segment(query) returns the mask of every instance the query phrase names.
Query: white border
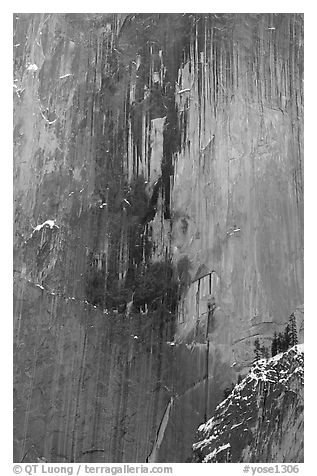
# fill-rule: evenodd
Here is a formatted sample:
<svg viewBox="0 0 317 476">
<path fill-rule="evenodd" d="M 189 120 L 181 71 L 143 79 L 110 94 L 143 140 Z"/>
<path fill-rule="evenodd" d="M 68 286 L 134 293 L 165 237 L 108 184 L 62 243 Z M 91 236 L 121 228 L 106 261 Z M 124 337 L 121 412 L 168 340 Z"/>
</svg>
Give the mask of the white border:
<svg viewBox="0 0 317 476">
<path fill-rule="evenodd" d="M 316 227 L 317 185 L 317 145 L 314 139 L 317 134 L 316 79 L 317 16 L 311 1 L 276 1 L 268 0 L 264 2 L 240 1 L 214 1 L 176 2 L 164 1 L 147 3 L 121 1 L 111 2 L 99 1 L 84 3 L 55 0 L 50 4 L 37 1 L 15 1 L 10 4 L 4 5 L 0 16 L 1 48 L 0 64 L 1 68 L 0 78 L 1 106 L 1 140 L 2 184 L 0 188 L 1 224 L 1 284 L 0 289 L 2 342 L 0 347 L 1 379 L 2 426 L 0 446 L 0 463 L 8 464 L 7 471 L 0 466 L 1 475 L 12 474 L 12 323 L 12 174 L 12 12 L 40 12 L 44 11 L 55 12 L 119 12 L 204 12 L 304 12 L 305 16 L 305 259 L 305 337 L 306 341 L 305 378 L 305 465 L 306 475 L 314 474 L 313 466 L 315 453 L 315 421 L 316 377 L 317 361 L 315 352 L 317 336 L 316 327 L 317 315 L 316 264 L 316 251 L 317 231 Z M 182 474 L 192 472 L 190 465 L 176 465 L 182 467 Z M 219 468 L 209 467 L 209 473 L 226 474 Z M 234 474 L 242 474 L 242 470 L 237 468 Z M 234 469 L 228 469 L 228 475 Z M 300 474 L 305 474 L 301 469 Z"/>
</svg>

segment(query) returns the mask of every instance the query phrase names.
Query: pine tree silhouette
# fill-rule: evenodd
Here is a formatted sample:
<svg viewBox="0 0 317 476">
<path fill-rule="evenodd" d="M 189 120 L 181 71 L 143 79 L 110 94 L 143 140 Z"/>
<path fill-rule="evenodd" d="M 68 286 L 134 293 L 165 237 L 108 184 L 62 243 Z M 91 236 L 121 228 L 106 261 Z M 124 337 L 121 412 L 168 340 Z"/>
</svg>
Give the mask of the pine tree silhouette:
<svg viewBox="0 0 317 476">
<path fill-rule="evenodd" d="M 272 356 L 274 356 L 281 352 L 284 352 L 298 343 L 297 327 L 296 322 L 296 318 L 294 313 L 292 313 L 289 318 L 289 320 L 284 329 L 284 333 L 280 332 L 278 335 L 275 331 L 272 342 L 271 349 Z"/>
<path fill-rule="evenodd" d="M 271 353 L 272 357 L 276 355 L 277 355 L 278 351 L 278 337 L 276 332 L 275 331 L 271 346 Z"/>
<path fill-rule="evenodd" d="M 261 346 L 260 350 L 261 352 L 261 357 L 264 358 L 268 359 L 269 357 L 269 352 L 268 348 L 264 347 L 266 346 Z"/>
<path fill-rule="evenodd" d="M 260 344 L 260 342 L 258 338 L 254 340 L 254 347 L 255 361 L 261 359 L 262 355 Z"/>
<path fill-rule="evenodd" d="M 283 333 L 281 332 L 279 332 L 278 337 L 278 353 L 283 352 L 286 350 L 285 341 L 285 337 Z"/>
<path fill-rule="evenodd" d="M 289 323 L 288 323 L 285 328 L 284 335 L 284 349 L 285 351 L 289 349 L 291 346 L 291 338 L 290 327 Z"/>
<path fill-rule="evenodd" d="M 290 345 L 291 347 L 298 344 L 297 326 L 296 322 L 296 318 L 294 313 L 293 312 L 290 316 L 289 320 L 290 332 Z"/>
</svg>

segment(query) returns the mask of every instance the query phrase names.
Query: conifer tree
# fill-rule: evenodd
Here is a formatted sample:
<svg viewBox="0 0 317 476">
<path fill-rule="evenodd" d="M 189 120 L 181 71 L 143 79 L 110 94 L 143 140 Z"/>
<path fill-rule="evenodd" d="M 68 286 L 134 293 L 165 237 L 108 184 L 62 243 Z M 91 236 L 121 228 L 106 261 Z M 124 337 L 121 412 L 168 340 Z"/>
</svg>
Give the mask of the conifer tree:
<svg viewBox="0 0 317 476">
<path fill-rule="evenodd" d="M 257 338 L 254 342 L 254 347 L 255 361 L 261 359 L 262 355 L 260 343 L 259 339 Z"/>
<path fill-rule="evenodd" d="M 284 329 L 284 333 L 280 332 L 278 335 L 275 331 L 271 347 L 272 356 L 277 355 L 278 353 L 287 351 L 291 347 L 299 343 L 298 342 L 297 327 L 296 322 L 296 318 L 294 313 L 292 313 L 289 318 L 289 321 Z"/>
<path fill-rule="evenodd" d="M 268 359 L 269 357 L 269 350 L 264 346 L 263 346 L 260 348 L 261 352 L 261 357 L 264 358 Z"/>
<path fill-rule="evenodd" d="M 277 355 L 278 351 L 278 339 L 277 334 L 275 331 L 271 346 L 271 353 L 272 357 L 276 355 Z"/>
<path fill-rule="evenodd" d="M 298 344 L 298 338 L 297 331 L 296 318 L 294 313 L 293 312 L 290 316 L 289 320 L 290 332 L 290 345 L 291 347 Z"/>
<path fill-rule="evenodd" d="M 285 328 L 284 335 L 284 351 L 288 350 L 291 346 L 291 335 L 290 324 L 288 323 Z"/>
<path fill-rule="evenodd" d="M 286 350 L 285 347 L 285 341 L 284 334 L 281 332 L 279 332 L 278 337 L 278 348 L 277 353 L 284 352 Z"/>
</svg>

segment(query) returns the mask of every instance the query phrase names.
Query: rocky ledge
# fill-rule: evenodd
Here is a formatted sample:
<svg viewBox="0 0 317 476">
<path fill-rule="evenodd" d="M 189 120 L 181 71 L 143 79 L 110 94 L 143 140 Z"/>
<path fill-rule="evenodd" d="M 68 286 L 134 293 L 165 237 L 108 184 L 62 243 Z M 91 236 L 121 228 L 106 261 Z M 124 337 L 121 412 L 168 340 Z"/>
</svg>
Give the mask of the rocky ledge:
<svg viewBox="0 0 317 476">
<path fill-rule="evenodd" d="M 262 359 L 254 363 L 249 373 L 240 384 L 236 385 L 230 395 L 218 405 L 211 419 L 198 428 L 198 441 L 193 445 L 194 453 L 194 462 L 212 463 L 231 462 L 281 462 L 296 463 L 303 462 L 303 379 L 304 345 L 300 344 L 269 359 Z"/>
</svg>

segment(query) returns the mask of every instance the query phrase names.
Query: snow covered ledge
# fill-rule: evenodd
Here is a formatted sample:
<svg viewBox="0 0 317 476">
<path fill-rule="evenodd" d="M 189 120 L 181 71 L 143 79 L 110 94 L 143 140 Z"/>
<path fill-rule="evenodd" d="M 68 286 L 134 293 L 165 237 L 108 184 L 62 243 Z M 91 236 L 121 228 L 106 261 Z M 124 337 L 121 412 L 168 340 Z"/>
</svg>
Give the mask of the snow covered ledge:
<svg viewBox="0 0 317 476">
<path fill-rule="evenodd" d="M 299 462 L 303 461 L 303 395 L 304 373 L 304 344 L 298 344 L 284 352 L 268 359 L 262 359 L 255 362 L 247 376 L 236 386 L 228 397 L 218 405 L 211 419 L 198 428 L 198 441 L 193 446 L 195 462 Z"/>
</svg>

